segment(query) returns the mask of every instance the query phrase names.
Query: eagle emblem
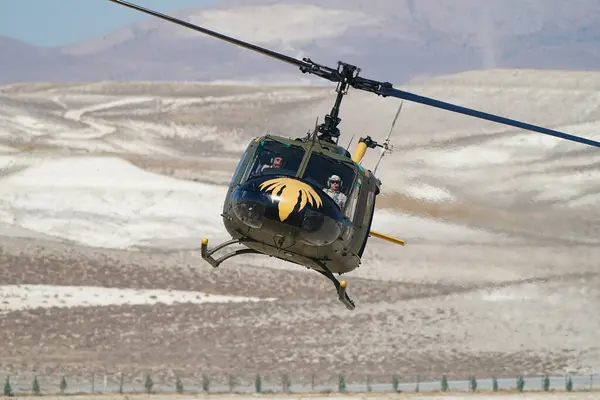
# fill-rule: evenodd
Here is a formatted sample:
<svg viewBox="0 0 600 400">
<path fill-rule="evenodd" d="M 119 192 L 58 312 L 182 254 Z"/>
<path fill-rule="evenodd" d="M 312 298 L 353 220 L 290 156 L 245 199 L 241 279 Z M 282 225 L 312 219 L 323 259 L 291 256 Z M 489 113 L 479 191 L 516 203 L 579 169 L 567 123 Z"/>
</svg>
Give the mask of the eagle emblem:
<svg viewBox="0 0 600 400">
<path fill-rule="evenodd" d="M 299 202 L 299 211 L 303 210 L 307 203 L 315 207 L 320 208 L 322 204 L 321 196 L 309 185 L 296 179 L 286 178 L 274 178 L 266 181 L 260 184 L 259 188 L 271 193 L 273 203 L 277 198 L 279 201 L 278 206 L 278 210 L 280 221 L 285 221 Z"/>
</svg>

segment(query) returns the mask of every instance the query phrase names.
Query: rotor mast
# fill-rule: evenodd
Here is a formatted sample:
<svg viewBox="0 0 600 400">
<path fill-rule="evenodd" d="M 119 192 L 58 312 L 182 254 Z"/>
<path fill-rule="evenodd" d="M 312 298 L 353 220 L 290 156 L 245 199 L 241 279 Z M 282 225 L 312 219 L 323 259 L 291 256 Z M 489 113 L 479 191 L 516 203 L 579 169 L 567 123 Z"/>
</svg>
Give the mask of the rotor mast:
<svg viewBox="0 0 600 400">
<path fill-rule="evenodd" d="M 339 61 L 337 71 L 341 79 L 338 83 L 336 90 L 337 94 L 335 102 L 330 113 L 325 116 L 324 121 L 318 128 L 318 133 L 320 131 L 319 140 L 327 141 L 336 144 L 340 134 L 338 126 L 341 121 L 339 114 L 341 103 L 343 96 L 347 94 L 351 82 L 354 82 L 361 68 Z M 313 62 L 309 59 L 305 58 L 302 60 L 311 63 Z"/>
</svg>

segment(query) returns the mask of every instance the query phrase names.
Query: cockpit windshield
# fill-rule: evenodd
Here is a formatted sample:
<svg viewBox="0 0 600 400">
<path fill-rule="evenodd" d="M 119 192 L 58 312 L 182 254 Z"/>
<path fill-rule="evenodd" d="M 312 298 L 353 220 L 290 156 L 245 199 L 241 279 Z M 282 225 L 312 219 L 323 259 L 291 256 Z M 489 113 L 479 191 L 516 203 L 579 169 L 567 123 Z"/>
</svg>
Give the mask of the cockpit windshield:
<svg viewBox="0 0 600 400">
<path fill-rule="evenodd" d="M 295 176 L 299 168 L 305 153 L 302 147 L 280 143 L 275 141 L 262 141 L 258 148 L 248 174 L 248 178 L 264 175 L 279 174 L 289 176 Z"/>
<path fill-rule="evenodd" d="M 352 189 L 355 178 L 355 173 L 353 167 L 342 161 L 326 157 L 314 152 L 311 156 L 304 174 L 303 179 L 315 185 L 325 191 L 343 210 L 347 202 L 348 198 Z"/>
</svg>

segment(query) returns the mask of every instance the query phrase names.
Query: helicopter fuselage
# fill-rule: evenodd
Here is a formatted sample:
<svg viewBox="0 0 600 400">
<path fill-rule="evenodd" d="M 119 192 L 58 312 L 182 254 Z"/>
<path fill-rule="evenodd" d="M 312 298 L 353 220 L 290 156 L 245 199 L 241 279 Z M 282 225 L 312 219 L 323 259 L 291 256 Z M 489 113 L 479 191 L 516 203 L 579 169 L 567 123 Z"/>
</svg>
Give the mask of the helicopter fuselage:
<svg viewBox="0 0 600 400">
<path fill-rule="evenodd" d="M 261 253 L 318 270 L 322 269 L 320 264 L 324 264 L 331 272 L 340 274 L 352 271 L 359 266 L 373 216 L 376 195 L 379 191 L 380 182 L 372 173 L 353 161 L 346 150 L 332 143 L 324 143 L 315 138 L 303 140 L 294 140 L 276 136 L 265 136 L 252 141 L 246 149 L 232 178 L 223 206 L 223 222 L 226 229 L 234 239 L 239 239 L 244 245 Z M 328 187 L 328 180 L 334 174 L 342 179 L 341 191 L 347 199 L 341 208 L 325 191 Z M 273 160 L 276 156 L 284 160 L 284 164 L 273 168 Z"/>
</svg>

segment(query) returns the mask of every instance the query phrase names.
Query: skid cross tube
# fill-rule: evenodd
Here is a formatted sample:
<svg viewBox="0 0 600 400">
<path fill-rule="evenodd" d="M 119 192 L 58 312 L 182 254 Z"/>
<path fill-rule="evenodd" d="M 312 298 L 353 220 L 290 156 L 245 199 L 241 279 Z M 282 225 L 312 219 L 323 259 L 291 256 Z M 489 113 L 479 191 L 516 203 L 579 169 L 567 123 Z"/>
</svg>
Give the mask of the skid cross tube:
<svg viewBox="0 0 600 400">
<path fill-rule="evenodd" d="M 238 239 L 234 239 L 224 242 L 212 249 L 208 251 L 208 239 L 203 239 L 201 247 L 201 254 L 202 258 L 208 262 L 212 266 L 216 268 L 224 261 L 230 258 L 238 255 L 247 254 L 263 254 L 255 250 L 247 248 L 243 249 L 239 249 L 226 254 L 218 259 L 213 258 L 212 254 L 224 248 L 233 244 L 243 244 L 243 242 L 248 240 Z"/>
</svg>

